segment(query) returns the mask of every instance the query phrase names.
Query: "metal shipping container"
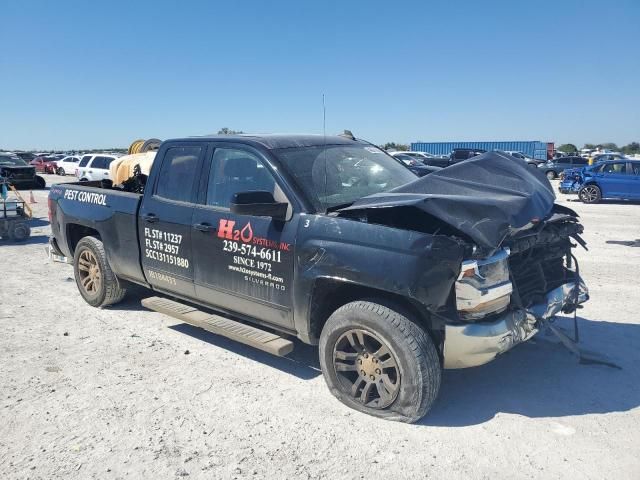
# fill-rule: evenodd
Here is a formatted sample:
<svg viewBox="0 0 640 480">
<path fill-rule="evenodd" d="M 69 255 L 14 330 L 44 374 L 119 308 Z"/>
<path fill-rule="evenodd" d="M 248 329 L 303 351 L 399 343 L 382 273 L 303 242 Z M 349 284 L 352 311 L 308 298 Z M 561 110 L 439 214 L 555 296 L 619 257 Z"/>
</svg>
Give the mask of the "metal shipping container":
<svg viewBox="0 0 640 480">
<path fill-rule="evenodd" d="M 517 151 L 536 159 L 547 160 L 547 143 L 538 141 L 502 141 L 496 142 L 492 141 L 484 142 L 479 142 L 417 142 L 411 143 L 411 150 L 429 153 L 436 155 L 448 155 L 454 148 L 464 148 L 481 149 L 489 151 L 495 150 L 512 151 Z"/>
</svg>

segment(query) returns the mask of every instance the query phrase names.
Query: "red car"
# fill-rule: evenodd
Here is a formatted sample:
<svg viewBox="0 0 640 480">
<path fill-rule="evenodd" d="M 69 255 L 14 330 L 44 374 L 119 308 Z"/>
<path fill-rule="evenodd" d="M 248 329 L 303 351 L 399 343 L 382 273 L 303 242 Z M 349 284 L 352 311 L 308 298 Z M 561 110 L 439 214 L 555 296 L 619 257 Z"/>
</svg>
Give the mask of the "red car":
<svg viewBox="0 0 640 480">
<path fill-rule="evenodd" d="M 57 166 L 56 162 L 57 158 L 53 157 L 48 157 L 40 156 L 31 161 L 30 164 L 35 167 L 37 172 L 48 173 L 54 174 L 57 170 Z"/>
</svg>

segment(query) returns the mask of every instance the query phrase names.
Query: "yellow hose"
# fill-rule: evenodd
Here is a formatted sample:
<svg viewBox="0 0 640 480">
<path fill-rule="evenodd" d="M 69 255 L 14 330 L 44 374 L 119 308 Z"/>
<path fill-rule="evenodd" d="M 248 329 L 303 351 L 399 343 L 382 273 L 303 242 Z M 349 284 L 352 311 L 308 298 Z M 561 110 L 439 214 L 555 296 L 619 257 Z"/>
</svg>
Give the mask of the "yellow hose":
<svg viewBox="0 0 640 480">
<path fill-rule="evenodd" d="M 145 141 L 144 139 L 138 139 L 133 142 L 130 146 L 128 150 L 128 154 L 133 154 L 140 153 L 140 150 Z"/>
<path fill-rule="evenodd" d="M 150 151 L 157 150 L 161 144 L 161 140 L 153 138 L 146 140 L 142 139 L 138 139 L 132 142 L 128 150 L 129 155 L 133 154 L 144 153 Z"/>
</svg>

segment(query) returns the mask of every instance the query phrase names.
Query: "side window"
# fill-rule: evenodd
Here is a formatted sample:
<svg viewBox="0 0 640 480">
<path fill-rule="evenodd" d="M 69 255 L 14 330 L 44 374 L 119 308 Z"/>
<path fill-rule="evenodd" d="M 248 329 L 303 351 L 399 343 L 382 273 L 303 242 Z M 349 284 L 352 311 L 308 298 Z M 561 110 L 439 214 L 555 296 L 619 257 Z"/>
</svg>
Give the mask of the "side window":
<svg viewBox="0 0 640 480">
<path fill-rule="evenodd" d="M 106 168 L 106 157 L 100 156 L 96 156 L 91 163 L 90 167 L 93 168 L 98 169 L 102 169 Z"/>
<path fill-rule="evenodd" d="M 201 152 L 201 147 L 172 147 L 167 150 L 163 159 L 155 194 L 157 196 L 172 200 L 187 202 L 191 202 L 192 198 L 194 181 L 197 173 L 198 162 Z"/>
<path fill-rule="evenodd" d="M 275 194 L 276 183 L 273 177 L 257 156 L 250 152 L 234 148 L 216 148 L 212 158 L 208 182 L 206 204 L 218 207 L 229 208 L 234 193 L 250 191 L 267 191 Z"/>
<path fill-rule="evenodd" d="M 575 157 L 575 158 L 572 164 L 581 166 L 583 165 L 587 165 L 588 161 L 589 160 L 579 157 Z"/>
<path fill-rule="evenodd" d="M 624 162 L 614 162 L 616 163 L 611 163 L 603 165 L 602 173 L 607 174 L 626 174 L 626 163 Z"/>
<path fill-rule="evenodd" d="M 634 175 L 640 176 L 640 163 L 632 163 L 630 164 Z"/>
</svg>

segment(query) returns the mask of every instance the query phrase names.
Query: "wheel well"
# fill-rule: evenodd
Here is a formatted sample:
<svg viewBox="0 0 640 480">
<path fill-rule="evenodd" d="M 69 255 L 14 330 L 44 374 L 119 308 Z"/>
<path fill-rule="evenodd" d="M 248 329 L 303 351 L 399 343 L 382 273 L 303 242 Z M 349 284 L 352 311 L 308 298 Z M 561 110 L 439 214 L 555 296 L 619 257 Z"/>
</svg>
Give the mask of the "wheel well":
<svg viewBox="0 0 640 480">
<path fill-rule="evenodd" d="M 439 344 L 438 333 L 433 330 L 429 314 L 421 305 L 401 295 L 396 294 L 373 288 L 355 284 L 345 283 L 337 280 L 321 278 L 316 281 L 313 291 L 310 310 L 310 337 L 317 340 L 328 318 L 335 310 L 348 303 L 358 300 L 369 299 L 389 307 L 394 308 L 416 320 L 433 338 L 437 345 Z"/>
<path fill-rule="evenodd" d="M 100 237 L 98 231 L 92 228 L 77 224 L 67 224 L 67 234 L 66 236 L 69 250 L 73 256 L 77 243 L 83 238 L 87 236 L 91 236 L 95 237 L 99 239 Z"/>
</svg>

